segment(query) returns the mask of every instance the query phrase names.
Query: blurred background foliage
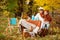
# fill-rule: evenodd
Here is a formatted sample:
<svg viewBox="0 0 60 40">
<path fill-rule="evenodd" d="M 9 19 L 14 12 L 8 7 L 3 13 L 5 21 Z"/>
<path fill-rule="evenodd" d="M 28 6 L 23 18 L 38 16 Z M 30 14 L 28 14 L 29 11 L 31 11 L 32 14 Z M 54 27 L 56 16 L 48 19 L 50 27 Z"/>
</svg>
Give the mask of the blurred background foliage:
<svg viewBox="0 0 60 40">
<path fill-rule="evenodd" d="M 0 12 L 1 14 L 0 15 L 2 14 L 1 12 L 3 12 L 4 13 L 6 11 L 10 12 L 11 16 L 13 13 L 15 16 L 21 16 L 22 13 L 26 12 L 26 13 L 29 13 L 30 15 L 32 15 L 32 13 L 36 12 L 38 7 L 43 7 L 45 10 L 49 10 L 51 12 L 54 13 L 54 11 L 59 10 L 60 9 L 60 1 L 59 0 L 54 0 L 54 1 L 53 0 L 0 0 Z M 60 11 L 59 12 L 60 13 Z M 18 14 L 20 14 L 18 15 Z M 16 14 L 17 14 L 17 15 Z M 52 15 L 53 15 L 53 14 Z"/>
</svg>

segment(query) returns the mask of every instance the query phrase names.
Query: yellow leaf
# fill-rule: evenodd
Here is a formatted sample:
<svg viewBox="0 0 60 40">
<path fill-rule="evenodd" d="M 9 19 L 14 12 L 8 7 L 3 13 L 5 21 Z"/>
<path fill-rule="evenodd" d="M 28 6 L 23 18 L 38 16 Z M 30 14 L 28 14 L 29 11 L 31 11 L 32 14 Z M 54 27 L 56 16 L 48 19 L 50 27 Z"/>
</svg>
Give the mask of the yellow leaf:
<svg viewBox="0 0 60 40">
<path fill-rule="evenodd" d="M 8 11 L 4 11 L 3 14 L 5 16 L 9 16 L 9 12 Z"/>
</svg>

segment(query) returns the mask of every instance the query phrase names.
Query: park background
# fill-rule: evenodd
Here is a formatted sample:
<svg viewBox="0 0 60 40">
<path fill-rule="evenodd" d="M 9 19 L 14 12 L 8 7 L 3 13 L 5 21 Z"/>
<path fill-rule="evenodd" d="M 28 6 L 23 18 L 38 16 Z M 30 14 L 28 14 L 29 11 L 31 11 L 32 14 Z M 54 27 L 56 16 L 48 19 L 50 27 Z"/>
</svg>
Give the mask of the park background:
<svg viewBox="0 0 60 40">
<path fill-rule="evenodd" d="M 49 10 L 50 14 L 52 18 L 52 20 L 51 25 L 49 30 L 49 34 L 44 37 L 42 37 L 42 38 L 38 36 L 37 38 L 36 36 L 36 40 L 60 40 L 60 0 L 0 0 L 0 40 L 23 40 L 19 31 L 18 32 L 19 28 L 17 26 L 19 25 L 14 25 L 12 26 L 13 28 L 14 29 L 8 28 L 9 24 L 8 26 L 9 20 L 9 18 L 18 18 L 18 21 L 21 17 L 21 15 L 25 15 L 26 17 L 26 13 L 29 13 L 30 17 L 32 14 L 35 14 L 33 13 L 38 11 L 37 7 L 38 9 L 38 7 L 42 7 L 46 10 Z M 31 38 L 27 38 L 26 40 L 33 40 Z M 11 29 L 11 33 L 10 30 L 9 29 Z M 7 31 L 5 30 L 8 29 Z"/>
</svg>

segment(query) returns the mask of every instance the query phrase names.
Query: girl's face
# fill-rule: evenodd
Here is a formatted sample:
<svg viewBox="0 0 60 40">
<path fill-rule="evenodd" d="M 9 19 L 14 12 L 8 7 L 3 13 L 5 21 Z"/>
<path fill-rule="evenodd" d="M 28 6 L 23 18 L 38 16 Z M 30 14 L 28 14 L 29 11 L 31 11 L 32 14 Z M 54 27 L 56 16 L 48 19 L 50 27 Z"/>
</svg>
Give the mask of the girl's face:
<svg viewBox="0 0 60 40">
<path fill-rule="evenodd" d="M 42 9 L 41 11 L 40 9 L 39 13 L 43 13 Z"/>
<path fill-rule="evenodd" d="M 49 13 L 46 11 L 45 10 L 44 15 L 47 15 Z"/>
</svg>

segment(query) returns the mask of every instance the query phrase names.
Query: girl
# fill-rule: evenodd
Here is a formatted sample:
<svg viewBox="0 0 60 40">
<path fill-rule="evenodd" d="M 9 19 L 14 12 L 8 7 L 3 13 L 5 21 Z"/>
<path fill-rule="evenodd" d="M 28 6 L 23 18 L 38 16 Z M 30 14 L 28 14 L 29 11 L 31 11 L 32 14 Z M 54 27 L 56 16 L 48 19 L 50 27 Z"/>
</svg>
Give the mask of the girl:
<svg viewBox="0 0 60 40">
<path fill-rule="evenodd" d="M 52 20 L 51 15 L 50 17 L 49 12 L 50 11 L 46 10 L 44 12 L 44 23 L 42 27 L 48 29 L 50 25 L 50 23 Z"/>
</svg>

